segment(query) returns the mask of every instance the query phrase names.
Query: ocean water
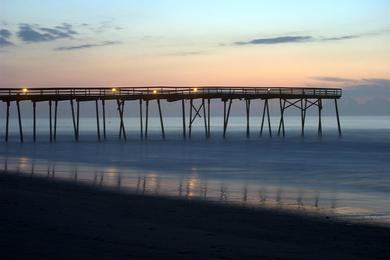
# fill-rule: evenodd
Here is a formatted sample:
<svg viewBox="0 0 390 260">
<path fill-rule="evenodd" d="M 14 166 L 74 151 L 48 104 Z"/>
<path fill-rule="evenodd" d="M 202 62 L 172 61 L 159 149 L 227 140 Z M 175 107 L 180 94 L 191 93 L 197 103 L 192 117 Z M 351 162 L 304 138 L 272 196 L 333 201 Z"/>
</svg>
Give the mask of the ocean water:
<svg viewBox="0 0 390 260">
<path fill-rule="evenodd" d="M 182 140 L 182 118 L 164 118 L 166 141 L 162 140 L 159 118 L 150 118 L 149 140 L 140 140 L 139 118 L 125 118 L 127 141 L 118 139 L 119 123 L 117 118 L 107 118 L 107 140 L 98 143 L 96 133 L 96 118 L 80 118 L 80 142 L 74 142 L 73 127 L 70 119 L 58 119 L 57 142 L 50 143 L 48 120 L 43 118 L 38 121 L 37 143 L 32 142 L 32 120 L 23 120 L 25 140 L 23 144 L 19 142 L 17 122 L 12 119 L 10 141 L 6 144 L 3 139 L 0 148 L 0 169 L 21 174 L 74 181 L 136 193 L 180 197 L 187 199 L 198 199 L 246 205 L 257 207 L 277 207 L 310 212 L 331 213 L 354 220 L 390 224 L 390 116 L 372 117 L 345 116 L 341 118 L 343 137 L 338 136 L 335 117 L 323 117 L 323 137 L 317 137 L 317 117 L 307 117 L 305 137 L 300 136 L 300 117 L 288 116 L 286 120 L 286 134 L 285 138 L 276 136 L 278 118 L 272 117 L 272 139 L 268 135 L 267 127 L 262 137 L 259 137 L 260 118 L 251 118 L 251 137 L 246 139 L 246 122 L 244 117 L 230 117 L 226 140 L 222 138 L 222 117 L 213 117 L 211 124 L 211 139 L 205 139 L 203 120 L 198 118 L 193 127 L 192 139 Z M 2 120 L 0 129 L 6 129 Z"/>
</svg>

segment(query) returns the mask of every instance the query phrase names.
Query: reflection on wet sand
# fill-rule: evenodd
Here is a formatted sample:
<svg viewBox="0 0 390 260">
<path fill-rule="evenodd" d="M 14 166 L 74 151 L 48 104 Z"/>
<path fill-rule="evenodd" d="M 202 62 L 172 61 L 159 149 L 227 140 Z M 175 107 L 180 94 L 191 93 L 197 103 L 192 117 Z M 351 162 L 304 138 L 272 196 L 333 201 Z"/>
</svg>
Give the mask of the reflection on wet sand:
<svg viewBox="0 0 390 260">
<path fill-rule="evenodd" d="M 224 203 L 239 203 L 253 206 L 257 205 L 264 206 L 268 206 L 304 208 L 326 208 L 331 209 L 336 207 L 336 202 L 334 194 L 325 198 L 322 204 L 320 202 L 320 193 L 316 190 L 306 190 L 302 187 L 294 188 L 274 185 L 242 184 L 231 181 L 211 180 L 201 178 L 196 167 L 192 168 L 189 176 L 179 176 L 150 172 L 141 173 L 132 171 L 128 169 L 122 169 L 114 166 L 102 167 L 90 165 L 81 165 L 56 162 L 50 162 L 42 160 L 35 160 L 25 157 L 18 158 L 0 158 L 4 171 L 43 177 L 77 182 L 85 184 L 89 184 L 98 187 L 104 187 L 114 189 L 118 189 L 144 195 L 163 195 L 180 197 L 186 199 L 198 199 L 216 201 Z"/>
<path fill-rule="evenodd" d="M 60 162 L 33 159 L 26 157 L 0 157 L 0 167 L 6 172 L 66 181 L 91 185 L 101 188 L 114 189 L 141 195 L 170 196 L 189 200 L 195 199 L 242 205 L 254 207 L 258 206 L 299 210 L 307 212 L 313 212 L 332 213 L 352 219 L 371 221 L 379 223 L 390 223 L 390 218 L 388 214 L 379 214 L 374 210 L 383 208 L 383 203 L 378 199 L 375 205 L 371 198 L 368 205 L 366 198 L 356 194 L 323 189 L 310 188 L 302 185 L 290 185 L 283 183 L 250 182 L 250 180 L 210 179 L 201 175 L 196 167 L 192 167 L 188 172 L 180 175 L 154 171 L 146 171 L 142 172 L 126 168 L 121 168 L 114 165 L 106 166 Z"/>
</svg>

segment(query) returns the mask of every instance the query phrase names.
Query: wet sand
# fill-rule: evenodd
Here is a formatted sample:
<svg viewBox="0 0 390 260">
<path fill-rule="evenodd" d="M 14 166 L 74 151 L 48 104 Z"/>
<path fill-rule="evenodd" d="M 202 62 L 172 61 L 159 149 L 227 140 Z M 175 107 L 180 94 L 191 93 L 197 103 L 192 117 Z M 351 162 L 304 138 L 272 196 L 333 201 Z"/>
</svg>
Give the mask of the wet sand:
<svg viewBox="0 0 390 260">
<path fill-rule="evenodd" d="M 254 209 L 203 202 L 127 194 L 72 183 L 0 173 L 0 258 L 5 259 L 34 258 L 45 259 L 72 258 L 117 258 L 199 259 L 219 258 L 226 259 L 260 259 L 390 259 L 390 228 L 342 222 L 323 216 L 311 216 L 278 210 L 268 209 Z"/>
</svg>

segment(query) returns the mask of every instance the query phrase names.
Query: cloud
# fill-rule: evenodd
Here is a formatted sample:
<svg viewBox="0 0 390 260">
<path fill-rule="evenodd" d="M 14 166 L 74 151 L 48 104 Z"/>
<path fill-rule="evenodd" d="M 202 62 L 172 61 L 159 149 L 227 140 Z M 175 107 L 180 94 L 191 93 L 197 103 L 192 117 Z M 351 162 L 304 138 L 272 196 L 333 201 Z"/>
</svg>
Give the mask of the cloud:
<svg viewBox="0 0 390 260">
<path fill-rule="evenodd" d="M 358 80 L 353 84 L 343 89 L 343 96 L 340 103 L 340 110 L 342 114 L 365 115 L 390 115 L 390 79 L 379 79 L 371 78 L 369 79 L 364 79 Z"/>
<path fill-rule="evenodd" d="M 236 42 L 235 45 L 268 45 L 273 44 L 290 43 L 301 42 L 305 42 L 313 40 L 314 39 L 310 36 L 280 36 L 282 37 L 265 38 L 261 38 L 248 41 L 244 42 Z"/>
<path fill-rule="evenodd" d="M 339 77 L 327 76 L 321 76 L 317 77 L 314 77 L 310 78 L 318 82 L 310 85 L 320 87 L 328 86 L 335 87 L 348 87 L 346 88 L 354 87 L 358 87 L 362 86 L 366 87 L 371 86 L 390 86 L 390 79 L 382 78 L 371 78 L 355 79 Z M 389 90 L 390 92 L 390 87 Z"/>
<path fill-rule="evenodd" d="M 88 29 L 94 33 L 103 33 L 107 31 L 116 30 L 123 30 L 124 28 L 115 24 L 113 19 L 111 20 L 102 21 L 96 24 L 84 23 L 80 25 Z"/>
<path fill-rule="evenodd" d="M 5 29 L 1 29 L 0 32 L 0 37 L 7 38 L 9 38 L 11 35 L 12 34 L 9 30 Z"/>
<path fill-rule="evenodd" d="M 323 38 L 320 40 L 325 41 L 336 41 L 343 40 L 354 39 L 359 38 L 362 36 L 360 35 L 344 35 L 346 36 L 333 37 Z"/>
<path fill-rule="evenodd" d="M 16 35 L 23 41 L 28 43 L 37 42 L 42 42 L 51 41 L 62 38 L 71 38 L 78 33 L 72 29 L 72 25 L 65 23 L 61 25 L 50 28 L 48 27 L 38 27 L 37 25 L 23 24 L 19 25 L 19 30 Z"/>
<path fill-rule="evenodd" d="M 15 45 L 10 41 L 9 40 L 9 39 L 12 34 L 9 30 L 5 29 L 0 29 L 0 47 L 11 46 Z"/>
<path fill-rule="evenodd" d="M 185 56 L 200 55 L 206 53 L 203 51 L 185 51 L 181 52 L 177 52 L 171 54 L 174 56 Z"/>
<path fill-rule="evenodd" d="M 390 79 L 380 78 L 371 78 L 367 79 L 362 79 L 361 81 L 364 83 L 366 83 L 378 85 L 386 85 L 390 86 Z"/>
<path fill-rule="evenodd" d="M 390 103 L 390 79 L 382 78 L 371 78 L 365 79 L 356 80 L 356 83 L 352 84 L 343 90 L 351 97 L 358 97 L 361 99 L 364 97 L 368 99 L 373 98 L 381 98 L 385 99 Z M 390 111 L 390 106 L 388 108 Z"/>
<path fill-rule="evenodd" d="M 14 44 L 8 40 L 2 37 L 0 37 L 0 47 L 11 46 L 15 45 Z"/>
<path fill-rule="evenodd" d="M 335 41 L 350 40 L 360 38 L 364 36 L 373 36 L 389 32 L 389 30 L 382 30 L 380 31 L 363 33 L 359 34 L 353 34 L 337 36 L 327 37 L 318 37 L 307 35 L 290 35 L 268 38 L 260 38 L 247 41 L 243 41 L 235 42 L 234 45 L 270 45 L 274 44 L 293 43 L 297 43 L 320 42 L 326 42 Z"/>
<path fill-rule="evenodd" d="M 53 50 L 60 51 L 68 51 L 82 49 L 86 49 L 90 48 L 106 46 L 111 45 L 119 44 L 122 42 L 116 41 L 105 41 L 101 43 L 91 43 L 78 45 L 70 46 L 65 46 L 56 48 Z"/>
<path fill-rule="evenodd" d="M 312 77 L 312 79 L 320 81 L 332 82 L 337 83 L 344 83 L 355 82 L 356 80 L 348 78 L 337 77 L 325 76 L 321 76 L 317 77 Z"/>
</svg>

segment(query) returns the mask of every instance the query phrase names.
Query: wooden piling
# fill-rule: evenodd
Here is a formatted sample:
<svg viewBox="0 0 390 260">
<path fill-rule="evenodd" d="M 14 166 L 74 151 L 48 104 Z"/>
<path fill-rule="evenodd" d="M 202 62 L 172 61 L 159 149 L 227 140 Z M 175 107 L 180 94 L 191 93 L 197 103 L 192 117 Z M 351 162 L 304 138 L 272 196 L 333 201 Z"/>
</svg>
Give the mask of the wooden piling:
<svg viewBox="0 0 390 260">
<path fill-rule="evenodd" d="M 205 101 L 203 97 L 202 99 L 202 103 L 201 107 L 202 106 L 204 121 L 205 134 L 205 138 L 209 137 L 208 136 L 208 130 L 207 123 L 206 112 Z"/>
<path fill-rule="evenodd" d="M 78 143 L 79 139 L 79 128 L 80 124 L 79 126 L 80 110 L 80 101 L 78 100 L 76 100 L 77 107 L 76 108 L 76 140 Z"/>
<path fill-rule="evenodd" d="M 72 120 L 73 124 L 74 132 L 75 141 L 77 141 L 77 130 L 75 116 L 74 108 L 73 99 L 71 99 L 70 102 L 71 108 Z"/>
<path fill-rule="evenodd" d="M 125 101 L 123 100 L 119 101 L 121 100 L 117 99 L 118 108 L 119 112 L 120 120 L 120 124 L 119 139 L 120 139 L 122 134 L 125 141 L 127 140 L 127 137 L 124 124 L 124 105 Z"/>
<path fill-rule="evenodd" d="M 55 100 L 54 118 L 54 141 L 56 141 L 57 131 L 57 116 L 58 104 L 58 100 Z"/>
<path fill-rule="evenodd" d="M 21 116 L 19 101 L 20 102 L 19 100 L 16 101 L 17 107 L 18 116 L 19 128 L 20 142 L 22 143 L 24 142 L 23 135 L 22 123 Z"/>
<path fill-rule="evenodd" d="M 208 127 L 208 133 L 207 138 L 210 138 L 211 134 L 210 130 L 211 128 L 211 115 L 210 111 L 211 109 L 210 98 L 208 98 L 208 125 L 207 123 Z"/>
<path fill-rule="evenodd" d="M 303 138 L 304 134 L 304 109 L 305 109 L 303 105 L 303 99 L 301 99 L 300 102 L 300 106 L 301 122 L 301 135 Z"/>
<path fill-rule="evenodd" d="M 246 137 L 249 138 L 250 136 L 250 99 L 246 99 L 245 101 L 246 105 Z"/>
<path fill-rule="evenodd" d="M 263 133 L 263 129 L 265 117 L 266 110 L 266 106 L 268 99 L 265 99 L 263 107 L 263 110 L 261 123 L 260 134 L 259 133 L 260 137 L 261 137 Z"/>
<path fill-rule="evenodd" d="M 9 124 L 10 108 L 10 101 L 7 101 L 6 104 L 6 128 L 5 141 L 8 142 L 9 130 Z"/>
<path fill-rule="evenodd" d="M 49 120 L 50 136 L 50 142 L 54 141 L 53 140 L 52 129 L 52 102 L 53 101 L 49 100 Z"/>
<path fill-rule="evenodd" d="M 101 141 L 100 130 L 99 114 L 98 101 L 98 99 L 95 100 L 96 110 L 96 117 L 97 129 L 97 133 L 98 141 Z"/>
<path fill-rule="evenodd" d="M 190 102 L 190 109 L 189 124 L 189 137 L 191 140 L 192 128 L 192 120 L 193 122 L 192 115 L 193 104 L 193 100 L 191 97 Z"/>
<path fill-rule="evenodd" d="M 322 120 L 321 116 L 322 112 L 321 114 L 322 110 L 322 100 L 320 99 L 318 99 L 318 118 L 319 116 L 318 120 L 319 118 L 318 125 L 318 136 L 322 136 Z"/>
<path fill-rule="evenodd" d="M 139 99 L 139 107 L 140 123 L 140 139 L 143 140 L 143 114 L 142 103 L 142 99 Z"/>
<path fill-rule="evenodd" d="M 33 101 L 33 141 L 36 142 L 36 103 L 37 102 Z"/>
<path fill-rule="evenodd" d="M 338 108 L 337 99 L 334 99 L 335 104 L 335 108 L 337 120 L 338 132 L 340 137 L 342 135 L 340 123 L 339 114 Z"/>
<path fill-rule="evenodd" d="M 102 106 L 102 111 L 103 127 L 103 137 L 105 141 L 106 139 L 106 118 L 105 113 L 106 115 L 105 110 L 105 100 L 103 99 L 101 100 Z"/>
<path fill-rule="evenodd" d="M 121 139 L 122 135 L 122 124 L 121 109 L 121 104 L 119 99 L 117 99 L 117 108 L 119 115 L 120 121 L 119 128 L 118 139 Z"/>
<path fill-rule="evenodd" d="M 186 139 L 186 129 L 185 116 L 186 118 L 185 111 L 185 101 L 184 99 L 180 100 L 182 101 L 182 116 L 183 132 L 183 138 Z"/>
<path fill-rule="evenodd" d="M 161 128 L 163 141 L 164 139 L 165 141 L 165 134 L 163 120 L 161 107 L 160 100 L 158 97 L 157 101 L 159 113 L 160 121 Z"/>
<path fill-rule="evenodd" d="M 269 104 L 268 99 L 266 99 L 266 110 L 267 114 L 268 122 L 269 136 L 272 137 L 271 123 L 270 119 Z"/>
<path fill-rule="evenodd" d="M 306 115 L 307 105 L 307 98 L 305 98 L 304 106 L 303 111 L 302 126 L 302 136 L 304 136 L 305 126 Z"/>
<path fill-rule="evenodd" d="M 226 111 L 227 113 L 226 104 L 227 100 L 223 100 L 223 105 L 224 103 L 223 108 L 223 135 L 225 138 L 225 132 L 226 116 Z"/>
<path fill-rule="evenodd" d="M 148 125 L 149 109 L 149 101 L 147 98 L 146 102 L 145 121 L 145 139 L 148 139 Z"/>
<path fill-rule="evenodd" d="M 223 138 L 226 138 L 226 133 L 229 119 L 232 102 L 232 99 L 230 99 L 228 109 L 226 115 L 224 119 L 224 125 Z M 224 111 L 226 111 L 226 100 L 224 106 Z"/>
<path fill-rule="evenodd" d="M 279 99 L 280 106 L 281 116 L 278 129 L 278 135 L 279 137 L 282 129 L 283 138 L 285 135 L 284 118 L 285 105 L 286 101 L 287 100 L 283 99 L 283 106 L 282 103 L 282 98 Z"/>
</svg>

